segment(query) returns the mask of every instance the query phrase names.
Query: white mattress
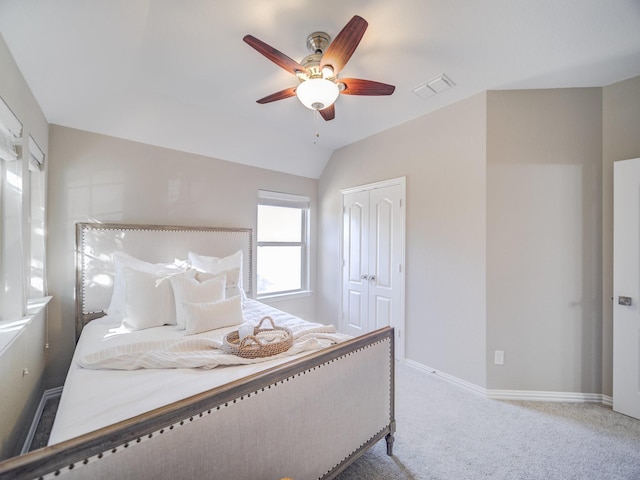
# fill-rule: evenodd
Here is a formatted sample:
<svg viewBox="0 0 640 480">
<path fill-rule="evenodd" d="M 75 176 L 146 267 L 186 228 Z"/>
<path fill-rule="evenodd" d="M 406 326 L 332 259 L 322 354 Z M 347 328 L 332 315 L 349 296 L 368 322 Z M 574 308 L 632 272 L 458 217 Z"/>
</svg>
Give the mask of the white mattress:
<svg viewBox="0 0 640 480">
<path fill-rule="evenodd" d="M 84 328 L 67 375 L 58 410 L 49 441 L 49 446 L 112 424 L 254 373 L 291 360 L 307 353 L 246 365 L 220 367 L 212 369 L 188 369 L 92 370 L 81 368 L 76 361 L 84 355 L 132 341 L 169 340 L 184 334 L 173 326 L 167 326 L 125 333 L 114 333 L 119 324 L 107 316 L 91 322 Z M 264 316 L 270 315 L 278 325 L 292 321 L 301 322 L 296 317 L 253 300 L 246 300 L 244 307 L 244 321 L 256 323 Z M 238 327 L 230 327 L 217 331 L 222 336 Z"/>
</svg>

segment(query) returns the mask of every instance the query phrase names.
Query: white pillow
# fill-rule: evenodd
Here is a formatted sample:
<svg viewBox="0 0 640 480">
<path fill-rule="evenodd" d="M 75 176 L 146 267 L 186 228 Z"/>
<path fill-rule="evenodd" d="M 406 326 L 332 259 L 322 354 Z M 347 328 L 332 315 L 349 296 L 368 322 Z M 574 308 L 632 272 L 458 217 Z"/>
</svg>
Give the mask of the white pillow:
<svg viewBox="0 0 640 480">
<path fill-rule="evenodd" d="M 223 271 L 235 268 L 242 268 L 242 250 L 226 257 L 215 257 L 200 255 L 193 252 L 188 252 L 188 260 L 191 265 L 198 270 L 210 273 L 219 273 Z"/>
<path fill-rule="evenodd" d="M 123 270 L 125 281 L 125 304 L 124 313 L 121 325 L 128 330 L 140 330 L 170 324 L 175 324 L 175 311 L 173 295 L 168 277 L 164 274 L 147 273 L 126 267 Z"/>
<path fill-rule="evenodd" d="M 188 252 L 188 260 L 191 266 L 199 271 L 218 275 L 223 273 L 227 274 L 227 297 L 231 297 L 243 293 L 242 279 L 243 279 L 242 271 L 243 257 L 241 250 L 233 254 L 225 257 L 214 257 L 197 254 L 193 252 Z M 238 278 L 236 283 L 231 276 Z M 228 272 L 233 270 L 233 274 Z"/>
<path fill-rule="evenodd" d="M 184 302 L 183 305 L 187 314 L 185 335 L 190 335 L 212 330 L 241 324 L 244 322 L 241 299 L 240 295 L 232 298 L 211 303 L 196 303 Z"/>
<path fill-rule="evenodd" d="M 108 315 L 112 317 L 122 319 L 125 313 L 125 297 L 126 281 L 123 270 L 125 267 L 142 272 L 166 276 L 183 272 L 186 269 L 177 265 L 164 263 L 154 264 L 139 259 L 120 251 L 116 251 L 113 256 L 114 268 L 114 285 L 110 304 L 107 310 Z"/>
<path fill-rule="evenodd" d="M 225 283 L 224 298 L 233 298 L 231 297 L 242 295 L 243 292 L 239 285 L 240 284 L 241 270 L 235 267 L 234 269 L 226 270 L 216 274 L 203 272 L 196 272 L 195 277 L 199 282 L 204 282 L 222 276 L 226 279 Z"/>
<path fill-rule="evenodd" d="M 185 311 L 184 302 L 195 303 L 217 302 L 225 298 L 226 275 L 213 276 L 210 278 L 202 280 L 195 278 L 196 272 L 192 270 L 189 274 L 173 276 L 170 279 L 175 299 L 175 305 L 177 329 L 183 331 L 186 327 L 187 312 Z"/>
</svg>

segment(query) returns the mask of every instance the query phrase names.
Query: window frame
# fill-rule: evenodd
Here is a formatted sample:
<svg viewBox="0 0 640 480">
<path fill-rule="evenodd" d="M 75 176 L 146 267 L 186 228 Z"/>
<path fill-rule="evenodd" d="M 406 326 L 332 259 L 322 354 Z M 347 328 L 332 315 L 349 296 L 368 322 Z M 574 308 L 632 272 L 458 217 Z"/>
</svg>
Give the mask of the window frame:
<svg viewBox="0 0 640 480">
<path fill-rule="evenodd" d="M 256 255 L 256 299 L 262 299 L 290 297 L 309 293 L 310 265 L 310 198 L 306 196 L 272 191 L 258 190 L 258 196 L 256 226 L 256 254 L 261 247 L 300 247 L 300 288 L 263 293 L 259 292 L 260 284 L 258 277 L 259 265 L 259 255 Z M 259 222 L 259 206 L 271 206 L 297 209 L 301 211 L 300 228 L 300 241 L 259 241 L 260 235 L 257 226 Z"/>
</svg>

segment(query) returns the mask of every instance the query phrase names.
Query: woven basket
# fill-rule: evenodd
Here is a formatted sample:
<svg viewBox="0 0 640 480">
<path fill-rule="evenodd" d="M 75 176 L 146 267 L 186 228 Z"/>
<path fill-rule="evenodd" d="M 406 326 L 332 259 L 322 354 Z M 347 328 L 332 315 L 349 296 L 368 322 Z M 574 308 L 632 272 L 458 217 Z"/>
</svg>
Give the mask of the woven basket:
<svg viewBox="0 0 640 480">
<path fill-rule="evenodd" d="M 245 358 L 258 358 L 276 355 L 288 350 L 293 345 L 293 335 L 290 329 L 276 326 L 272 318 L 267 316 L 262 318 L 258 324 L 254 329 L 253 335 L 248 336 L 240 341 L 238 330 L 231 332 L 224 337 L 223 350 L 227 353 L 233 354 Z M 262 323 L 268 320 L 271 324 L 271 328 L 263 328 Z"/>
</svg>

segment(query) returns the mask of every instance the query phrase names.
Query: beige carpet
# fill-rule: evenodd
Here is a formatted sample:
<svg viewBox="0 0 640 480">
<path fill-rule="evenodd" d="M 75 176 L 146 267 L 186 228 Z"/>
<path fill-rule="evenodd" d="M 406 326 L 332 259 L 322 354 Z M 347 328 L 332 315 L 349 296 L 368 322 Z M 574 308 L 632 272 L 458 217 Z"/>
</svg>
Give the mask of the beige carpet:
<svg viewBox="0 0 640 480">
<path fill-rule="evenodd" d="M 550 402 L 511 402 L 491 400 L 452 384 L 436 376 L 401 365 L 396 371 L 396 410 L 397 430 L 393 457 L 387 457 L 384 440 L 379 443 L 339 476 L 339 480 L 364 479 L 421 479 L 454 480 L 478 479 L 531 480 L 640 480 L 640 421 L 613 412 L 610 408 L 597 404 L 574 404 Z"/>
</svg>

